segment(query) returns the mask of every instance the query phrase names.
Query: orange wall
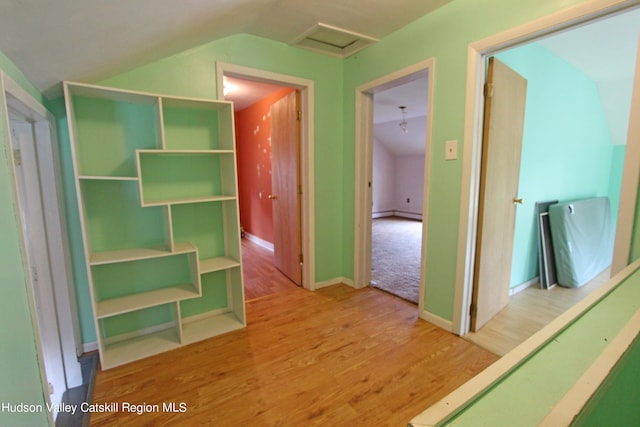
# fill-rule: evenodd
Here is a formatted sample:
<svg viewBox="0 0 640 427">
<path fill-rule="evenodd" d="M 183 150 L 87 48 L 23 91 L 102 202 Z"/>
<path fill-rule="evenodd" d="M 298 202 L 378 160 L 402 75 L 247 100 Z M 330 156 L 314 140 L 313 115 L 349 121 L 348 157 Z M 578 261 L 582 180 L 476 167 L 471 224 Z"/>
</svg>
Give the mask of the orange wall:
<svg viewBox="0 0 640 427">
<path fill-rule="evenodd" d="M 236 142 L 237 150 L 240 221 L 245 231 L 265 241 L 273 243 L 273 231 L 272 202 L 268 198 L 272 188 L 271 177 L 271 133 L 270 106 L 294 90 L 290 88 L 283 89 L 265 98 L 246 108 L 235 113 Z"/>
</svg>

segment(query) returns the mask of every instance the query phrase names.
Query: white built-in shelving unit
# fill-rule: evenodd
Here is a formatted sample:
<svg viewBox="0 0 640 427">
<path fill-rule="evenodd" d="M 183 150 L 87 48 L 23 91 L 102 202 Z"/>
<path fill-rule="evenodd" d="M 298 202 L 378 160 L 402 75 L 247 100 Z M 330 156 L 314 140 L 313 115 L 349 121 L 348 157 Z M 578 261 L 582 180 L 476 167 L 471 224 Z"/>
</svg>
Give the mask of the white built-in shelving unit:
<svg viewBox="0 0 640 427">
<path fill-rule="evenodd" d="M 237 176 L 232 104 L 224 101 L 181 98 L 66 82 L 64 87 L 86 263 L 102 369 L 106 369 L 246 326 L 245 318 L 237 189 Z"/>
</svg>

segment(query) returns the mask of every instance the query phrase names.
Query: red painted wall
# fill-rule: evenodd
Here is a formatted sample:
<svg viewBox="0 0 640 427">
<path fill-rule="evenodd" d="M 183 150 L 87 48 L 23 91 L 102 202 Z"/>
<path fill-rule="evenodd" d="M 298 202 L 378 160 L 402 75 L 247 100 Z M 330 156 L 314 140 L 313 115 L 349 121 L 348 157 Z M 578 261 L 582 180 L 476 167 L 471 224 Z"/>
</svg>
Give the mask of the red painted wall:
<svg viewBox="0 0 640 427">
<path fill-rule="evenodd" d="M 272 203 L 267 197 L 272 191 L 271 172 L 271 133 L 270 106 L 294 90 L 290 88 L 283 89 L 265 98 L 246 108 L 235 113 L 236 146 L 237 150 L 240 222 L 246 232 L 273 244 L 273 228 Z"/>
</svg>

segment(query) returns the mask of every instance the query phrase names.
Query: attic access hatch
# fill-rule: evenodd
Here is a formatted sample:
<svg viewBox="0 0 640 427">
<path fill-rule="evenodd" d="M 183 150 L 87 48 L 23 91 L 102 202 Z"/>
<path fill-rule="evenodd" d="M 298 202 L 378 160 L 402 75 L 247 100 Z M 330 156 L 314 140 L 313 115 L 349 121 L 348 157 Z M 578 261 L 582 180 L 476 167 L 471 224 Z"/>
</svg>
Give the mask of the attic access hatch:
<svg viewBox="0 0 640 427">
<path fill-rule="evenodd" d="M 378 41 L 377 39 L 357 33 L 349 31 L 322 23 L 318 23 L 295 40 L 291 45 L 341 58 L 345 58 L 366 47 Z"/>
</svg>

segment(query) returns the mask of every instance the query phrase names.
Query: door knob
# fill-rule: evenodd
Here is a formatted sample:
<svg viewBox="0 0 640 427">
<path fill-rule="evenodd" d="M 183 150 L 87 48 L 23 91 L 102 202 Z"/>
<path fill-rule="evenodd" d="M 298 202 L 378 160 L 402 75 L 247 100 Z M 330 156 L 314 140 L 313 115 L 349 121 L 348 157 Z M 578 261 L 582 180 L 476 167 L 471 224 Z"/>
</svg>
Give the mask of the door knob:
<svg viewBox="0 0 640 427">
<path fill-rule="evenodd" d="M 276 200 L 277 198 L 277 196 L 275 195 L 269 194 L 268 197 L 269 200 Z"/>
<path fill-rule="evenodd" d="M 513 198 L 513 203 L 516 204 L 523 204 L 524 200 L 521 198 Z"/>
</svg>

